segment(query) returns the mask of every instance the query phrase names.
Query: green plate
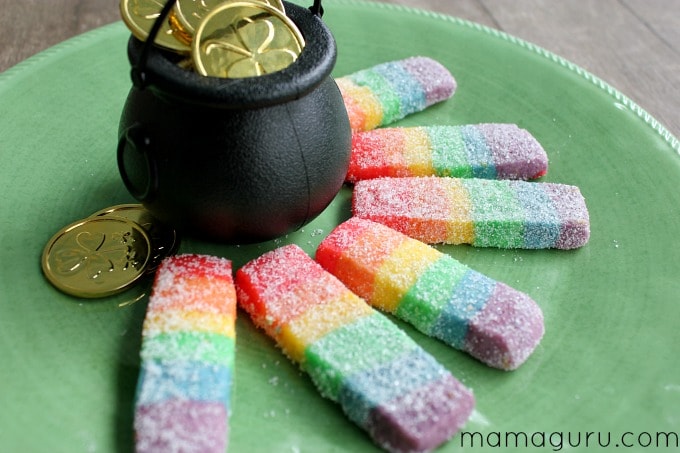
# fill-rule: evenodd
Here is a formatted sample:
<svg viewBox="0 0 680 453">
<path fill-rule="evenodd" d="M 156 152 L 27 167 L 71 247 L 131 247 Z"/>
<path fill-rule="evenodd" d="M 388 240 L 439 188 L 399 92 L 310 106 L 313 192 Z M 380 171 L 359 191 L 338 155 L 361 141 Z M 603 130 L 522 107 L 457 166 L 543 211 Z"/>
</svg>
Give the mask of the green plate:
<svg viewBox="0 0 680 453">
<path fill-rule="evenodd" d="M 595 444 L 625 444 L 675 442 L 680 424 L 680 254 L 675 247 L 680 217 L 680 158 L 678 141 L 638 106 L 600 80 L 572 64 L 533 45 L 476 24 L 421 11 L 353 1 L 326 0 L 324 17 L 339 42 L 338 76 L 385 61 L 423 54 L 443 62 L 458 79 L 458 91 L 451 100 L 403 120 L 400 125 L 463 124 L 481 122 L 512 122 L 530 130 L 544 146 L 551 160 L 547 181 L 578 185 L 586 198 L 591 216 L 592 237 L 588 245 L 576 251 L 517 251 L 454 246 L 442 249 L 470 266 L 531 295 L 545 311 L 546 336 L 534 354 L 518 371 L 501 373 L 400 323 L 406 332 L 476 392 L 477 409 L 464 432 L 478 433 L 474 450 L 479 451 L 480 442 L 545 444 L 549 451 L 575 442 Z M 117 122 L 131 82 L 125 52 L 129 32 L 118 22 L 62 43 L 0 75 L 0 179 L 5 187 L 0 208 L 0 450 L 9 451 L 91 452 L 132 450 L 133 395 L 139 368 L 140 331 L 147 299 L 124 305 L 148 289 L 148 283 L 114 298 L 96 301 L 73 299 L 54 289 L 41 275 L 40 257 L 43 246 L 59 228 L 108 206 L 133 201 L 121 184 L 115 160 Z M 339 406 L 320 397 L 308 379 L 240 311 L 229 449 L 239 452 L 276 452 L 373 451 L 369 437 L 345 418 Z M 311 254 L 333 226 L 349 216 L 347 187 L 320 217 L 300 231 L 268 243 L 238 247 L 185 239 L 179 252 L 209 253 L 233 259 L 235 267 L 281 244 L 296 242 Z M 458 434 L 441 451 L 471 451 L 469 436 Z"/>
</svg>

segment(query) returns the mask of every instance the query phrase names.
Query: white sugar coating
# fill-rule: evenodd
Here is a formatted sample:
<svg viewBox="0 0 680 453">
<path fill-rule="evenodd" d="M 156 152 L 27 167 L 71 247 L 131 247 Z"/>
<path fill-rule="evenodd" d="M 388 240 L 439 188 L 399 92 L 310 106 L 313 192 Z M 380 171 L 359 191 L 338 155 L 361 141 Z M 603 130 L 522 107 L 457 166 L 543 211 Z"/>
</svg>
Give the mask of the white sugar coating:
<svg viewBox="0 0 680 453">
<path fill-rule="evenodd" d="M 224 357 L 225 353 L 221 347 L 213 342 L 209 341 L 198 341 L 191 344 L 191 350 L 184 346 L 185 340 L 178 336 L 173 337 L 169 336 L 164 337 L 162 341 L 153 341 L 157 338 L 152 336 L 143 341 L 140 355 L 142 362 L 153 360 L 170 360 L 179 358 L 196 361 L 205 360 L 214 360 L 219 358 L 221 362 L 229 366 L 233 366 L 233 357 Z"/>
<path fill-rule="evenodd" d="M 214 302 L 215 297 L 223 298 L 227 297 L 231 298 L 233 293 L 231 261 L 219 257 L 204 255 L 192 255 L 188 254 L 169 257 L 163 261 L 156 272 L 152 293 L 150 297 L 148 310 L 159 310 L 168 305 L 181 301 L 184 310 L 197 310 L 217 314 L 222 312 Z M 225 281 L 230 283 L 224 286 Z"/>
<path fill-rule="evenodd" d="M 162 282 L 157 286 L 155 286 L 149 301 L 149 306 L 151 310 L 160 310 L 165 306 L 177 304 L 180 300 L 185 311 L 196 310 L 217 314 L 223 311 L 210 300 L 215 295 L 224 295 L 230 290 L 224 290 L 213 285 L 216 283 L 211 277 L 202 277 L 204 285 L 198 287 L 196 280 L 191 280 L 169 276 L 167 278 L 161 274 L 157 281 Z M 173 286 L 164 286 L 168 281 Z"/>
<path fill-rule="evenodd" d="M 347 228 L 337 228 L 332 231 L 330 235 L 325 238 L 322 242 L 322 244 L 332 239 L 332 242 L 337 252 L 343 252 L 349 248 L 356 240 L 357 231 L 355 229 Z M 361 226 L 361 222 L 366 222 L 359 219 L 354 219 L 351 221 Z M 334 256 L 335 259 L 340 257 Z M 317 251 L 317 259 L 318 257 L 318 249 Z"/>
<path fill-rule="evenodd" d="M 520 128 L 516 124 L 492 123 L 475 125 L 483 133 L 487 145 L 493 156 L 498 178 L 523 179 L 531 179 L 547 171 L 548 160 L 547 155 L 540 144 L 527 130 Z"/>
<path fill-rule="evenodd" d="M 422 176 L 432 174 L 432 155 L 430 147 L 431 145 L 425 128 L 421 127 L 415 127 L 412 132 L 406 134 L 406 148 L 403 153 L 406 163 L 414 176 Z"/>
<path fill-rule="evenodd" d="M 418 80 L 426 94 L 426 105 L 429 106 L 435 103 L 446 100 L 452 96 L 456 90 L 457 84 L 455 79 L 446 67 L 437 61 L 431 58 L 422 56 L 415 56 L 403 60 L 402 63 L 407 70 Z"/>
<path fill-rule="evenodd" d="M 229 402 L 234 347 L 233 343 L 235 310 L 235 292 L 229 260 L 208 255 L 179 255 L 165 258 L 157 271 L 143 327 L 141 352 L 142 366 L 135 398 L 135 435 L 137 451 L 169 451 L 224 452 L 227 444 Z M 200 332 L 217 336 L 200 336 Z"/>
<path fill-rule="evenodd" d="M 203 274 L 207 273 L 216 278 L 231 278 L 231 261 L 225 258 L 208 255 L 182 254 L 165 258 L 159 267 L 159 270 L 170 275 L 178 275 Z"/>
<path fill-rule="evenodd" d="M 362 317 L 373 314 L 373 309 L 360 298 L 346 289 L 344 296 L 334 296 L 325 300 L 327 303 L 317 306 L 312 309 L 307 310 L 289 323 L 286 328 L 289 336 L 296 340 L 293 344 L 286 344 L 285 338 L 280 338 L 283 348 L 294 360 L 299 361 L 290 354 L 290 348 L 296 346 L 296 342 L 303 342 L 304 346 L 315 341 L 338 327 L 348 324 Z"/>
<path fill-rule="evenodd" d="M 239 269 L 258 289 L 258 294 L 260 299 L 267 301 L 277 298 L 282 290 L 289 286 L 305 281 L 309 273 L 318 274 L 323 270 L 312 260 L 305 260 L 295 259 L 296 251 L 290 246 L 284 246 L 268 252 Z M 302 253 L 307 255 L 300 249 Z"/>
<path fill-rule="evenodd" d="M 226 451 L 228 430 L 227 415 L 223 406 L 212 404 L 188 404 L 182 401 L 168 401 L 161 404 L 138 408 L 134 421 L 135 435 L 135 450 L 139 453 L 145 452 L 190 453 L 203 453 L 222 452 Z"/>
<path fill-rule="evenodd" d="M 396 402 L 390 402 L 384 405 L 388 411 L 397 411 L 405 407 L 410 407 L 409 414 L 411 416 L 408 423 L 416 436 L 423 435 L 422 427 L 426 427 L 431 424 L 433 415 L 430 400 L 424 400 L 409 394 L 405 400 L 400 400 Z M 453 404 L 460 399 L 460 395 L 451 395 L 451 388 L 442 386 L 434 386 L 430 395 L 432 400 L 449 401 Z M 455 392 L 461 394 L 464 392 Z M 451 412 L 455 412 L 454 408 Z"/>
<path fill-rule="evenodd" d="M 445 408 L 447 402 L 433 401 L 432 395 L 438 396 L 437 391 L 429 392 L 430 386 L 459 384 L 450 373 L 419 347 L 410 336 L 345 288 L 337 279 L 317 265 L 306 264 L 312 261 L 298 246 L 287 246 L 247 263 L 237 272 L 236 281 L 239 294 L 244 294 L 255 314 L 266 310 L 271 316 L 270 322 L 274 325 L 281 323 L 281 328 L 267 331 L 288 356 L 310 375 L 320 394 L 340 404 L 349 417 L 373 435 L 377 433 L 368 424 L 369 413 L 376 413 L 379 421 L 381 404 L 391 402 L 395 405 L 395 414 L 387 414 L 380 423 L 387 430 L 401 430 L 405 426 L 409 427 L 413 403 L 409 407 L 395 403 L 405 392 L 419 394 L 418 405 L 423 399 L 430 402 L 418 410 L 418 422 L 434 425 L 429 431 L 423 425 L 423 445 L 432 444 L 432 448 L 448 438 L 467 418 L 474 402 L 470 394 L 454 395 L 455 391 L 442 392 L 442 398 L 458 398 L 467 400 L 458 404 L 462 407 L 453 414 Z M 307 310 L 299 310 L 294 306 L 280 306 L 281 302 L 294 295 Z M 350 240 L 349 236 L 341 236 L 333 244 Z M 439 416 L 445 416 L 447 423 L 440 423 Z M 270 385 L 278 385 L 278 380 L 270 379 Z M 275 413 L 267 412 L 266 417 L 274 417 Z M 265 289 L 270 285 L 276 288 L 269 288 L 265 297 Z M 361 234 L 360 224 L 355 233 Z M 416 429 L 409 428 L 417 437 Z M 373 439 L 379 443 L 379 436 Z"/>
<path fill-rule="evenodd" d="M 431 177 L 410 177 L 402 178 L 386 177 L 356 182 L 354 187 L 352 209 L 355 216 L 381 223 L 419 240 L 429 243 L 467 243 L 482 247 L 517 248 L 552 248 L 565 249 L 580 247 L 588 241 L 590 233 L 589 218 L 585 200 L 577 187 L 564 184 L 473 178 Z"/>
<path fill-rule="evenodd" d="M 431 184 L 430 178 L 379 178 L 357 182 L 354 193 L 353 205 L 355 209 L 355 215 L 369 218 L 385 216 L 391 216 L 395 213 L 401 214 L 406 218 L 419 218 L 448 220 L 450 215 L 449 199 L 445 190 L 439 190 Z M 394 185 L 389 183 L 395 181 Z"/>
<path fill-rule="evenodd" d="M 422 452 L 430 451 L 449 439 L 464 426 L 474 408 L 474 395 L 450 374 L 442 379 L 403 396 L 381 407 L 369 430 L 373 431 L 383 448 L 393 453 Z M 383 427 L 382 424 L 393 425 Z"/>
<path fill-rule="evenodd" d="M 313 279 L 304 282 L 294 289 L 282 292 L 278 296 L 267 300 L 267 311 L 268 322 L 263 326 L 267 331 L 271 327 L 278 328 L 282 320 L 293 315 L 297 315 L 304 311 L 310 303 L 310 294 L 314 294 L 314 302 L 318 304 L 324 304 L 330 301 L 337 300 L 337 296 L 347 290 L 339 281 L 327 278 L 321 279 Z"/>
<path fill-rule="evenodd" d="M 514 289 L 502 283 L 498 283 L 495 293 L 485 307 L 470 322 L 467 348 L 473 353 L 478 354 L 484 362 L 501 369 L 510 370 L 518 368 L 533 352 L 543 336 L 544 332 L 544 323 L 543 314 L 540 308 L 529 296 Z M 483 344 L 479 341 L 480 337 L 487 339 Z"/>
<path fill-rule="evenodd" d="M 567 249 L 571 249 L 580 247 L 589 241 L 590 233 L 590 223 L 589 214 L 585 200 L 579 188 L 575 186 L 563 185 L 555 185 L 546 186 L 546 191 L 550 196 L 557 209 L 562 225 L 562 232 L 558 241 L 560 248 Z"/>
<path fill-rule="evenodd" d="M 376 166 L 383 166 L 389 168 L 392 176 L 398 177 L 409 176 L 410 172 L 408 168 L 405 168 L 402 155 L 399 151 L 404 147 L 403 138 L 403 134 L 397 129 L 393 129 L 385 128 L 356 133 L 353 139 L 353 147 L 356 151 L 352 152 L 352 168 L 355 167 L 366 169 L 374 168 Z"/>
<path fill-rule="evenodd" d="M 217 333 L 233 335 L 233 329 L 234 315 L 217 307 L 207 307 L 213 309 L 209 310 L 194 311 L 182 309 L 150 310 L 147 313 L 145 322 L 143 326 L 143 336 L 157 335 L 163 333 L 198 330 L 201 331 L 212 331 Z"/>
<path fill-rule="evenodd" d="M 320 303 L 337 298 L 337 294 L 341 294 L 347 290 L 338 279 L 327 273 L 298 246 L 285 246 L 268 253 L 242 267 L 239 272 L 256 288 L 258 301 L 252 300 L 252 295 L 240 288 L 237 289 L 239 296 L 239 304 L 250 313 L 254 322 L 271 334 L 275 333 L 280 323 L 289 317 L 301 313 L 310 302 L 309 294 L 314 294 L 315 303 Z M 265 313 L 263 317 L 257 313 Z M 256 305 L 265 307 L 259 309 Z"/>
</svg>

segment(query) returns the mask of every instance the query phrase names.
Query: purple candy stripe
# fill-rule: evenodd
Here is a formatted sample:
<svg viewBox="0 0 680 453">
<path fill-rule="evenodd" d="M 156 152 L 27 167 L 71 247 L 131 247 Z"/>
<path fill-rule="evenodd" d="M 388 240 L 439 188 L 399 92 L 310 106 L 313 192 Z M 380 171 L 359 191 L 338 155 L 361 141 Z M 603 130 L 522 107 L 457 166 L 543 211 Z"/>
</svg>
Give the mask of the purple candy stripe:
<svg viewBox="0 0 680 453">
<path fill-rule="evenodd" d="M 476 126 L 485 138 L 486 144 L 492 155 L 498 179 L 533 179 L 547 172 L 548 164 L 548 158 L 546 152 L 534 137 L 527 131 L 512 124 L 480 124 Z"/>
<path fill-rule="evenodd" d="M 502 283 L 498 282 L 494 291 L 484 307 L 470 322 L 465 341 L 465 350 L 473 356 L 486 363 L 497 368 L 508 370 L 516 369 L 529 357 L 540 341 L 544 333 L 543 315 L 541 309 L 529 296 Z"/>
<path fill-rule="evenodd" d="M 224 405 L 211 402 L 199 402 L 183 400 L 173 400 L 154 404 L 140 406 L 136 408 L 134 424 L 136 452 L 169 452 L 224 453 L 228 445 L 228 412 Z"/>
<path fill-rule="evenodd" d="M 448 373 L 442 378 L 372 410 L 368 418 L 367 429 L 378 444 L 390 452 L 414 452 L 431 450 L 450 438 L 460 430 L 472 412 L 474 405 L 474 398 L 471 392 Z"/>
<path fill-rule="evenodd" d="M 561 222 L 560 235 L 556 242 L 554 247 L 560 249 L 572 249 L 580 247 L 584 245 L 588 242 L 590 235 L 590 230 L 589 215 L 585 200 L 578 187 L 574 186 L 559 184 L 550 184 L 546 183 L 544 186 L 544 191 L 552 200 Z"/>
<path fill-rule="evenodd" d="M 426 105 L 428 106 L 445 100 L 451 97 L 455 91 L 457 86 L 456 81 L 448 70 L 438 62 L 430 58 L 424 57 L 412 57 L 400 61 L 406 71 L 410 73 L 413 77 L 422 86 L 426 96 Z"/>
</svg>

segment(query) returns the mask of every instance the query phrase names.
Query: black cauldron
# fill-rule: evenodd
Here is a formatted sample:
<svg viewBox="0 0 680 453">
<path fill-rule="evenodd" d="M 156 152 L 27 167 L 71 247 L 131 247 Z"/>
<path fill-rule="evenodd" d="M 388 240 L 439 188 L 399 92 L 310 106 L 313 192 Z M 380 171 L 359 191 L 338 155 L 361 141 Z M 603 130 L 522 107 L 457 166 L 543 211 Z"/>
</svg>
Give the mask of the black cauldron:
<svg viewBox="0 0 680 453">
<path fill-rule="evenodd" d="M 326 208 L 342 186 L 348 166 L 351 141 L 350 126 L 341 93 L 330 75 L 336 60 L 336 43 L 321 18 L 320 0 L 309 9 L 285 2 L 286 14 L 299 28 L 307 44 L 295 63 L 280 71 L 258 77 L 231 79 L 203 76 L 181 68 L 176 64 L 177 56 L 149 44 L 130 37 L 128 48 L 133 84 L 126 101 L 119 124 L 118 166 L 124 183 L 130 193 L 158 218 L 190 234 L 232 243 L 265 241 L 298 229 L 310 221 Z"/>
</svg>

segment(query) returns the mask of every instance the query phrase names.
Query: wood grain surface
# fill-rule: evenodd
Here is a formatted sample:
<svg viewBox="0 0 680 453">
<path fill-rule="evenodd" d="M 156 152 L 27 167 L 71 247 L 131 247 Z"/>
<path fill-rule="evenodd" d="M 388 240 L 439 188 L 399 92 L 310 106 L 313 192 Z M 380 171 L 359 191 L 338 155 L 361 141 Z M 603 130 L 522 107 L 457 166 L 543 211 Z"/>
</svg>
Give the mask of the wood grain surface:
<svg viewBox="0 0 680 453">
<path fill-rule="evenodd" d="M 676 136 L 680 138 L 680 0 L 409 0 L 383 0 L 383 2 L 436 11 L 487 25 L 533 43 L 557 54 L 593 73 L 629 97 L 658 120 Z M 71 37 L 108 23 L 119 20 L 118 0 L 0 0 L 0 72 L 40 51 Z"/>
</svg>

